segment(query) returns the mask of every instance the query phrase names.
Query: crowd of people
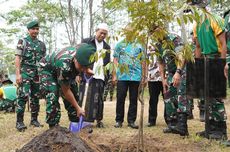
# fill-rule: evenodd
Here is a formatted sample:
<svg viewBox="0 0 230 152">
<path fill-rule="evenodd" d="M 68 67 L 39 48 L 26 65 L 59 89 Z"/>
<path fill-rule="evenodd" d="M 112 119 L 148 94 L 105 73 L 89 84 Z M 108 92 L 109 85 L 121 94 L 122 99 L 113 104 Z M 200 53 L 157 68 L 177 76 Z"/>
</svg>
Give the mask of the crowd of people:
<svg viewBox="0 0 230 152">
<path fill-rule="evenodd" d="M 123 127 L 125 111 L 125 99 L 129 90 L 129 105 L 127 117 L 128 128 L 139 129 L 136 123 L 138 102 L 138 89 L 140 85 L 145 83 L 146 66 L 142 56 L 138 56 L 146 50 L 137 40 L 131 41 L 124 39 L 118 42 L 112 55 L 114 58 L 112 62 L 116 66 L 120 67 L 125 64 L 128 68 L 128 72 L 122 72 L 121 68 L 116 71 L 114 69 L 112 73 L 101 67 L 111 63 L 111 47 L 105 40 L 109 31 L 108 25 L 104 23 L 99 24 L 96 29 L 94 37 L 83 39 L 81 44 L 74 46 L 70 46 L 48 54 L 45 44 L 38 39 L 39 30 L 40 26 L 38 21 L 32 21 L 27 24 L 28 35 L 18 41 L 15 60 L 17 89 L 13 84 L 11 80 L 6 78 L 2 81 L 2 86 L 0 90 L 0 110 L 12 111 L 16 111 L 16 130 L 23 131 L 28 128 L 24 123 L 24 113 L 26 103 L 30 101 L 31 117 L 30 126 L 39 127 L 44 126 L 38 121 L 39 109 L 39 99 L 44 98 L 46 102 L 46 122 L 50 128 L 59 125 L 61 115 L 59 97 L 63 99 L 65 108 L 68 112 L 68 117 L 71 122 L 79 122 L 79 116 L 84 116 L 84 121 L 91 122 L 96 121 L 96 127 L 101 128 L 105 127 L 103 120 L 104 102 L 110 89 L 110 101 L 113 101 L 113 90 L 116 84 L 116 105 L 115 128 L 119 128 Z M 159 39 L 155 46 L 149 46 L 147 54 L 150 61 L 148 68 L 148 89 L 150 98 L 149 102 L 148 127 L 156 126 L 158 101 L 161 92 L 164 102 L 164 116 L 167 127 L 162 131 L 165 133 L 171 133 L 185 136 L 189 136 L 187 121 L 189 118 L 193 118 L 192 110 L 193 104 L 193 100 L 186 97 L 186 61 L 181 64 L 176 64 L 175 59 L 169 55 L 162 55 L 164 50 L 168 49 L 177 52 L 183 44 L 182 38 L 175 34 L 167 34 L 163 39 Z M 225 76 L 228 78 L 230 58 L 227 54 L 227 50 L 230 51 L 230 14 L 228 10 L 224 15 L 225 21 L 220 17 L 206 10 L 207 1 L 203 0 L 191 2 L 195 5 L 209 13 L 209 16 L 204 16 L 204 20 L 201 21 L 194 26 L 193 35 L 194 56 L 197 58 L 219 58 L 226 59 L 227 63 L 224 69 Z M 208 139 L 227 140 L 227 134 L 226 115 L 224 101 L 218 98 L 210 98 L 210 118 L 209 118 L 210 130 L 208 134 L 204 131 L 196 133 L 197 135 Z M 204 121 L 204 108 L 200 108 L 201 113 L 201 121 Z M 87 95 L 85 107 L 81 108 L 85 94 Z M 85 93 L 86 83 L 89 83 L 89 91 Z M 125 30 L 130 30 L 131 26 L 127 26 Z M 92 55 L 98 55 L 92 61 Z M 164 45 L 163 41 L 171 45 Z M 200 107 L 204 107 L 204 103 Z"/>
</svg>

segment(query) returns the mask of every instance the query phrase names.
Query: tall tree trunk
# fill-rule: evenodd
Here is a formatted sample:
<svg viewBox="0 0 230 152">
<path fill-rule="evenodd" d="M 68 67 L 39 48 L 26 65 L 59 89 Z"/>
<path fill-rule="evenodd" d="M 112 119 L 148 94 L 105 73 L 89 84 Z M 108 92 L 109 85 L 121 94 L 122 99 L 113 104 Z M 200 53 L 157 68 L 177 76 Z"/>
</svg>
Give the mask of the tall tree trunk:
<svg viewBox="0 0 230 152">
<path fill-rule="evenodd" d="M 101 5 L 102 3 L 102 20 L 105 24 L 106 23 L 106 19 L 105 8 L 105 2 L 106 1 L 102 0 Z"/>
<path fill-rule="evenodd" d="M 84 0 L 81 0 L 81 13 L 80 17 L 81 27 L 81 39 L 82 41 L 84 37 L 83 34 L 83 22 L 84 24 L 83 17 L 83 6 Z"/>
<path fill-rule="evenodd" d="M 64 8 L 62 4 L 61 0 L 59 0 L 60 7 L 62 8 L 60 14 L 64 21 L 64 23 L 68 37 L 69 42 L 71 45 L 71 39 L 72 41 L 71 34 L 71 30 L 70 32 L 68 24 L 67 19 L 64 14 L 64 10 L 63 12 Z"/>
<path fill-rule="evenodd" d="M 70 21 L 70 26 L 72 33 L 72 38 L 70 43 L 72 44 L 70 45 L 74 45 L 76 42 L 76 38 L 75 40 L 76 36 L 75 38 L 76 33 L 74 25 L 73 16 L 73 8 L 71 4 L 71 0 L 68 0 L 68 9 Z"/>
<path fill-rule="evenodd" d="M 89 15 L 90 23 L 90 34 L 89 32 L 90 38 L 93 34 L 93 15 L 92 11 L 93 5 L 93 0 L 89 0 L 89 13 L 90 17 Z"/>
<path fill-rule="evenodd" d="M 183 43 L 187 43 L 187 39 L 186 30 L 185 23 L 183 17 L 183 12 L 180 13 L 181 23 L 181 37 L 183 41 Z"/>
</svg>

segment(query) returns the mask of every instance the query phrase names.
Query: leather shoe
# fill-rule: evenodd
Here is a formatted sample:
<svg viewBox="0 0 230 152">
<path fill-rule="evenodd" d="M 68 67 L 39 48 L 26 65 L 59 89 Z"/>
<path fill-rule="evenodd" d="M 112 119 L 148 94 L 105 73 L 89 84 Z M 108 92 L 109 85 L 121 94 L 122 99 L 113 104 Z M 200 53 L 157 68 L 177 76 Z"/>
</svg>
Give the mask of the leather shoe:
<svg viewBox="0 0 230 152">
<path fill-rule="evenodd" d="M 115 122 L 117 123 L 113 126 L 116 128 L 121 128 L 122 127 L 122 123 L 120 122 Z"/>
<path fill-rule="evenodd" d="M 129 122 L 128 127 L 131 127 L 133 129 L 138 129 L 139 127 L 134 123 L 130 123 Z"/>
<path fill-rule="evenodd" d="M 105 128 L 103 122 L 99 121 L 99 123 L 98 121 L 96 127 L 99 128 Z"/>
</svg>

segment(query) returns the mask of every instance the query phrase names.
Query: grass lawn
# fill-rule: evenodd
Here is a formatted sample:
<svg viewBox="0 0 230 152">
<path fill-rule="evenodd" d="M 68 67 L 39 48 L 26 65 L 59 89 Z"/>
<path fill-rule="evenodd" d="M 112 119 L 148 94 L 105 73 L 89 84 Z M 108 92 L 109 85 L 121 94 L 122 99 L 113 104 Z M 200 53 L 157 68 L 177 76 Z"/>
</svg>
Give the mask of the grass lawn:
<svg viewBox="0 0 230 152">
<path fill-rule="evenodd" d="M 190 134 L 188 138 L 184 138 L 178 135 L 170 134 L 163 134 L 162 129 L 166 126 L 163 117 L 163 101 L 164 100 L 160 99 L 158 107 L 159 111 L 158 112 L 157 124 L 156 127 L 147 128 L 148 104 L 148 94 L 145 97 L 144 125 L 144 135 L 145 151 L 162 151 L 166 152 L 185 151 L 191 151 L 198 152 L 207 151 L 211 152 L 230 151 L 230 148 L 222 146 L 218 142 L 205 139 L 195 136 L 195 133 L 204 129 L 204 123 L 199 121 L 197 104 L 197 100 L 195 100 L 194 119 L 188 121 L 188 128 Z M 112 151 L 134 151 L 136 146 L 137 140 L 138 130 L 131 129 L 127 127 L 127 122 L 125 116 L 125 121 L 122 128 L 117 129 L 112 126 L 115 124 L 115 108 L 116 104 L 115 100 L 112 102 L 106 101 L 104 109 L 104 123 L 106 128 L 100 129 L 95 128 L 93 133 L 88 140 L 93 143 L 99 145 L 103 145 L 111 147 Z M 19 149 L 37 135 L 43 132 L 48 129 L 48 125 L 45 122 L 45 105 L 44 101 L 41 101 L 41 108 L 39 118 L 40 122 L 46 125 L 42 128 L 37 128 L 29 127 L 30 119 L 30 113 L 26 111 L 25 114 L 25 123 L 29 128 L 24 132 L 19 132 L 15 129 L 15 125 L 16 117 L 14 113 L 10 113 L 4 114 L 2 111 L 0 114 L 0 152 L 9 152 L 14 151 L 18 148 Z M 60 125 L 68 128 L 69 123 L 67 115 L 62 103 L 62 115 Z M 226 103 L 226 107 L 228 115 L 228 119 L 230 116 L 230 105 L 228 101 Z M 230 130 L 230 119 L 227 122 L 228 128 L 228 133 Z M 126 104 L 126 114 L 127 116 L 128 101 L 127 99 Z M 138 108 L 138 116 L 140 110 Z M 138 123 L 139 117 L 136 122 Z M 228 135 L 230 137 L 229 132 Z M 134 149 L 128 148 L 130 147 Z"/>
</svg>

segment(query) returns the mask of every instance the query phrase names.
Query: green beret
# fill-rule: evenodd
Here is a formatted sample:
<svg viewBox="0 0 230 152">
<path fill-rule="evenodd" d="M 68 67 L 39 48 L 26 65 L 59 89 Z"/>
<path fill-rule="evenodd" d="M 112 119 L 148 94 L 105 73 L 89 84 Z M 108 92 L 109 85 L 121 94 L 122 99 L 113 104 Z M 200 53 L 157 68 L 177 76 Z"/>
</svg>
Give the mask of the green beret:
<svg viewBox="0 0 230 152">
<path fill-rule="evenodd" d="M 8 84 L 6 83 L 13 84 L 13 82 L 9 79 L 4 79 L 2 82 L 2 84 Z"/>
<path fill-rule="evenodd" d="M 92 64 L 93 64 L 94 61 L 90 61 L 90 57 L 96 52 L 96 48 L 93 46 L 89 44 L 83 43 L 81 43 L 81 44 L 77 46 L 76 52 L 76 56 L 75 57 L 80 65 L 84 66 L 88 66 Z"/>
<path fill-rule="evenodd" d="M 27 29 L 31 29 L 35 27 L 39 27 L 39 22 L 36 20 L 32 21 L 27 24 Z"/>
</svg>

